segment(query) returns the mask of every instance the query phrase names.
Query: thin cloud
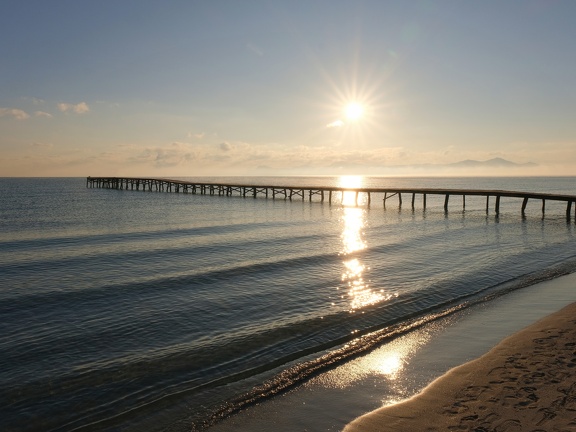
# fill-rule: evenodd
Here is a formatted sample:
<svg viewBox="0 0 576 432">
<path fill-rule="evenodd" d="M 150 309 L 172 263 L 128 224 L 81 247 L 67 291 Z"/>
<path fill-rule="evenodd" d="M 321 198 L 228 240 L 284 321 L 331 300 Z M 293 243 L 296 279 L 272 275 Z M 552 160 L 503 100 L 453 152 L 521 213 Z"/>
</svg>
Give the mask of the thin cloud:
<svg viewBox="0 0 576 432">
<path fill-rule="evenodd" d="M 254 53 L 259 56 L 264 56 L 264 52 L 257 46 L 251 43 L 246 44 L 246 46 L 248 49 Z"/>
<path fill-rule="evenodd" d="M 219 147 L 221 150 L 227 152 L 232 150 L 233 148 L 231 144 L 227 142 L 224 142 L 220 144 Z"/>
<path fill-rule="evenodd" d="M 174 142 L 169 145 L 158 147 L 147 147 L 138 155 L 131 160 L 140 163 L 149 163 L 156 167 L 165 167 L 188 166 L 197 159 L 197 155 L 193 147 L 186 143 L 178 142 Z"/>
<path fill-rule="evenodd" d="M 38 148 L 45 148 L 49 149 L 53 148 L 53 144 L 50 143 L 34 142 L 30 144 L 31 147 Z"/>
<path fill-rule="evenodd" d="M 52 118 L 53 116 L 49 113 L 42 111 L 36 111 L 35 114 L 36 117 Z"/>
<path fill-rule="evenodd" d="M 204 132 L 196 133 L 188 132 L 187 134 L 187 138 L 191 138 L 202 139 L 206 136 L 206 133 Z"/>
<path fill-rule="evenodd" d="M 24 111 L 19 109 L 11 108 L 0 108 L 0 117 L 11 117 L 17 120 L 25 120 L 29 118 L 31 116 Z"/>
<path fill-rule="evenodd" d="M 26 96 L 24 96 L 19 99 L 27 103 L 31 103 L 35 106 L 43 105 L 45 102 L 45 100 L 39 98 Z"/>
<path fill-rule="evenodd" d="M 58 109 L 62 112 L 66 113 L 68 112 L 72 112 L 78 114 L 84 114 L 90 111 L 90 109 L 88 105 L 84 102 L 77 103 L 79 104 L 61 103 L 57 104 Z"/>
<path fill-rule="evenodd" d="M 344 126 L 344 122 L 341 120 L 336 120 L 326 125 L 327 128 L 338 128 Z"/>
</svg>

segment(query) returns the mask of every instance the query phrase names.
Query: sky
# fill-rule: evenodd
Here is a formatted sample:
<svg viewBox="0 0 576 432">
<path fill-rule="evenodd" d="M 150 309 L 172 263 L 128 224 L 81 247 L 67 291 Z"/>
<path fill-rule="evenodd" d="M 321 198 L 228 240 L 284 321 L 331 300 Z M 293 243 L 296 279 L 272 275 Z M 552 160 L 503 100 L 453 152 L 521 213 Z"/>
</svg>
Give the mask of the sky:
<svg viewBox="0 0 576 432">
<path fill-rule="evenodd" d="M 285 0 L 179 0 L 0 0 L 0 176 L 137 176 L 150 177 L 278 175 L 576 175 L 576 2 L 571 0 Z M 484 161 L 499 157 L 520 165 L 501 169 L 459 168 L 451 164 L 466 160 Z"/>
</svg>

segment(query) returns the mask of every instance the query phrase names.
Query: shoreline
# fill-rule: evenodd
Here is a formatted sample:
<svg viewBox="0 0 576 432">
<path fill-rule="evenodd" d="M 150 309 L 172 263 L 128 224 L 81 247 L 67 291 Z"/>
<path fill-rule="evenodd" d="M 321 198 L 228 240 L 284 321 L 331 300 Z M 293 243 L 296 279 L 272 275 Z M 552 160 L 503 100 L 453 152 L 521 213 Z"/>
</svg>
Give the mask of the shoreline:
<svg viewBox="0 0 576 432">
<path fill-rule="evenodd" d="M 385 406 L 405 400 L 418 394 L 433 381 L 457 367 L 483 355 L 503 340 L 539 320 L 576 301 L 576 272 L 529 286 L 468 309 L 412 332 L 380 347 L 367 354 L 341 365 L 314 378 L 296 389 L 244 410 L 208 428 L 212 432 L 273 430 L 277 432 L 310 431 L 340 431 L 356 418 Z"/>
<path fill-rule="evenodd" d="M 533 430 L 560 431 L 576 429 L 576 303 L 572 303 L 559 311 L 546 317 L 505 339 L 483 356 L 451 370 L 433 382 L 417 395 L 405 401 L 375 410 L 356 419 L 345 427 L 344 432 L 391 431 L 411 430 L 417 431 L 472 430 L 502 430 L 510 431 Z"/>
</svg>

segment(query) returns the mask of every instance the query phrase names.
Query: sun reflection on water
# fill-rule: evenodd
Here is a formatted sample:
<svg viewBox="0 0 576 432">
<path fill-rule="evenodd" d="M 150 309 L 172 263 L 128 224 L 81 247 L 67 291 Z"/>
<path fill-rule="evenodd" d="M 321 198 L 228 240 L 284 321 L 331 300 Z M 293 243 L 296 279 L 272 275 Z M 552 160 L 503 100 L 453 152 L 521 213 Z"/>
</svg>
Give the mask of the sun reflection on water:
<svg viewBox="0 0 576 432">
<path fill-rule="evenodd" d="M 404 367 L 403 355 L 398 352 L 391 352 L 374 362 L 373 369 L 374 370 L 392 379 L 396 378 L 396 374 Z"/>
<path fill-rule="evenodd" d="M 362 229 L 364 226 L 364 210 L 359 208 L 345 207 L 343 210 L 343 229 L 342 238 L 345 254 L 349 254 L 366 248 L 366 245 L 362 237 Z"/>
<path fill-rule="evenodd" d="M 342 207 L 342 220 L 343 228 L 341 237 L 343 246 L 342 254 L 347 258 L 343 261 L 344 269 L 342 276 L 342 281 L 346 283 L 351 312 L 389 299 L 393 296 L 385 293 L 384 290 L 375 290 L 370 287 L 364 277 L 364 273 L 369 269 L 361 262 L 361 258 L 358 253 L 368 247 L 363 237 L 363 229 L 365 225 L 366 209 L 355 207 Z M 341 177 L 341 184 L 347 187 L 353 187 L 362 183 L 362 177 Z"/>
</svg>

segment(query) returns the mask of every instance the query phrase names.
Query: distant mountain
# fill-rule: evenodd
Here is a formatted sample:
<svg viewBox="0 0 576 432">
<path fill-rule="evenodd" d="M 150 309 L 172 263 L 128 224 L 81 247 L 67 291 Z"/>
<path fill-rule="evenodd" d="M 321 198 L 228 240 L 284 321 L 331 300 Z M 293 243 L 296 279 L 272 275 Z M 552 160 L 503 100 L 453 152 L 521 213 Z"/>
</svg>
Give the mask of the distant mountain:
<svg viewBox="0 0 576 432">
<path fill-rule="evenodd" d="M 537 164 L 531 162 L 520 164 L 501 158 L 495 158 L 488 160 L 484 161 L 470 160 L 466 160 L 453 163 L 446 165 L 452 167 L 463 167 L 467 168 L 478 167 L 500 168 L 505 167 L 528 167 L 537 166 Z"/>
</svg>

